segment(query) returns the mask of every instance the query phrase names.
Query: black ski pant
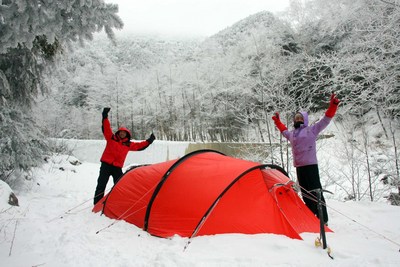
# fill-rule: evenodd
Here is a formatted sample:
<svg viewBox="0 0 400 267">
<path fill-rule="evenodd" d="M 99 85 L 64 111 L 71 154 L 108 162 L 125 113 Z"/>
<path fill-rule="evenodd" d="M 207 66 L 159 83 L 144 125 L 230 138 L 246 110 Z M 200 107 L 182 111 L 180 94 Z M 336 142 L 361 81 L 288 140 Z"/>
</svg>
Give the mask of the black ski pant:
<svg viewBox="0 0 400 267">
<path fill-rule="evenodd" d="M 94 204 L 95 204 L 100 200 L 101 200 L 104 195 L 104 192 L 110 176 L 114 177 L 113 178 L 114 184 L 116 184 L 123 173 L 122 168 L 118 167 L 102 162 L 101 164 L 99 176 L 97 182 L 97 184 L 94 197 Z"/>
<path fill-rule="evenodd" d="M 307 207 L 319 218 L 318 211 L 318 207 L 317 192 L 310 192 L 315 189 L 322 189 L 319 173 L 318 164 L 313 164 L 315 165 L 310 165 L 298 167 L 296 169 L 297 176 L 299 184 L 301 187 L 302 197 Z M 323 220 L 326 224 L 328 221 L 328 215 L 324 197 L 321 191 L 321 199 L 323 204 L 322 206 L 323 216 Z"/>
</svg>

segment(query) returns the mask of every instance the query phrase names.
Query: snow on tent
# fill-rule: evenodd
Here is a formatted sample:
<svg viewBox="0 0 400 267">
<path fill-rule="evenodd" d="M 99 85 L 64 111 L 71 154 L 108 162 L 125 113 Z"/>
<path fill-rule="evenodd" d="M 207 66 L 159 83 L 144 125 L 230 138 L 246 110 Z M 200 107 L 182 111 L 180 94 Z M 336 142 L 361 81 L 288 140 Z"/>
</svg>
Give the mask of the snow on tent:
<svg viewBox="0 0 400 267">
<path fill-rule="evenodd" d="M 285 175 L 285 171 L 276 165 L 263 165 L 253 162 L 230 157 L 213 150 L 200 150 L 188 154 L 179 159 L 150 165 L 136 167 L 126 172 L 108 194 L 93 207 L 94 212 L 102 212 L 107 216 L 114 219 L 121 219 L 133 224 L 155 236 L 164 237 L 170 237 L 174 235 L 185 237 L 231 233 L 255 234 L 260 233 L 271 233 L 285 235 L 292 238 L 301 239 L 299 233 L 306 232 L 319 232 L 319 221 L 304 204 L 292 187 L 293 182 Z"/>
</svg>

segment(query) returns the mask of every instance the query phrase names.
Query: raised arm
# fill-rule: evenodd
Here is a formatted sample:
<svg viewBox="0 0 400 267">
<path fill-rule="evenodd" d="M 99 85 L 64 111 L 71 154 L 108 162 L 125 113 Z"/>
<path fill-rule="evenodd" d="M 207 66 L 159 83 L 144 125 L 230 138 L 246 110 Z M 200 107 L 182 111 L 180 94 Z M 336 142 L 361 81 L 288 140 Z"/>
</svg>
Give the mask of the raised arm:
<svg viewBox="0 0 400 267">
<path fill-rule="evenodd" d="M 326 112 L 325 111 L 325 116 L 315 124 L 312 127 L 312 131 L 313 131 L 315 135 L 317 135 L 328 126 L 328 125 L 334 116 L 337 110 L 340 101 L 336 96 L 333 92 L 330 98 L 330 103 L 328 108 Z"/>
<path fill-rule="evenodd" d="M 280 117 L 278 112 L 276 112 L 274 116 L 272 118 L 274 122 L 276 127 L 278 128 L 281 133 L 283 133 L 286 129 L 287 131 L 287 127 L 281 122 Z"/>
<path fill-rule="evenodd" d="M 151 144 L 152 144 L 155 139 L 155 137 L 153 133 L 152 133 L 148 139 L 144 141 L 138 142 L 131 142 L 130 145 L 130 150 L 133 151 L 140 151 L 145 149 Z"/>
<path fill-rule="evenodd" d="M 110 123 L 108 119 L 108 113 L 110 110 L 110 108 L 107 108 L 107 107 L 103 109 L 102 116 L 102 131 L 104 136 L 106 140 L 110 140 L 113 134 L 112 131 Z"/>
<path fill-rule="evenodd" d="M 332 118 L 333 118 L 337 110 L 338 106 L 340 102 L 340 101 L 333 92 L 330 99 L 330 103 L 328 108 L 325 114 L 327 117 Z"/>
</svg>

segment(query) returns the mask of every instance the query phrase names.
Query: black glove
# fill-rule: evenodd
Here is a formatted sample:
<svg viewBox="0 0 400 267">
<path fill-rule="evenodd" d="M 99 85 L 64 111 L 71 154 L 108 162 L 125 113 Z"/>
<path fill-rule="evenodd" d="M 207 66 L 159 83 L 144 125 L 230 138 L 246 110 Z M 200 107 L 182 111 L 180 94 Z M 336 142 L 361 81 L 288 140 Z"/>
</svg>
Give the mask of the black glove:
<svg viewBox="0 0 400 267">
<path fill-rule="evenodd" d="M 109 112 L 111 108 L 107 107 L 106 106 L 103 110 L 102 115 L 103 119 L 108 118 L 108 112 Z"/>
<path fill-rule="evenodd" d="M 155 139 L 155 137 L 153 133 L 152 133 L 148 139 L 146 141 L 150 143 L 151 145 L 152 143 Z"/>
</svg>

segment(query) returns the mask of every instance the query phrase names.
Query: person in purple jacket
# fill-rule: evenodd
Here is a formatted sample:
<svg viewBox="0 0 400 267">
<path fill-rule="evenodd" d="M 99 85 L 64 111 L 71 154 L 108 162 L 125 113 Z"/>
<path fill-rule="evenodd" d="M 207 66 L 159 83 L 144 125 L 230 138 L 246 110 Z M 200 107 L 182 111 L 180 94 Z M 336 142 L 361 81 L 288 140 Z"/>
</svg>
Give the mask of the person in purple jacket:
<svg viewBox="0 0 400 267">
<path fill-rule="evenodd" d="M 297 178 L 301 189 L 303 199 L 308 208 L 318 217 L 317 202 L 317 197 L 316 192 L 309 192 L 315 189 L 322 189 L 319 173 L 316 148 L 316 141 L 320 132 L 326 128 L 334 116 L 340 101 L 339 100 L 334 93 L 331 96 L 329 107 L 325 113 L 325 116 L 313 125 L 309 125 L 308 116 L 308 112 L 297 112 L 293 119 L 294 125 L 294 129 L 290 131 L 287 128 L 280 120 L 279 114 L 277 111 L 272 118 L 276 126 L 284 137 L 292 144 L 293 164 L 296 169 Z M 328 219 L 328 215 L 323 195 L 322 194 L 323 210 L 323 220 L 327 225 Z"/>
</svg>

